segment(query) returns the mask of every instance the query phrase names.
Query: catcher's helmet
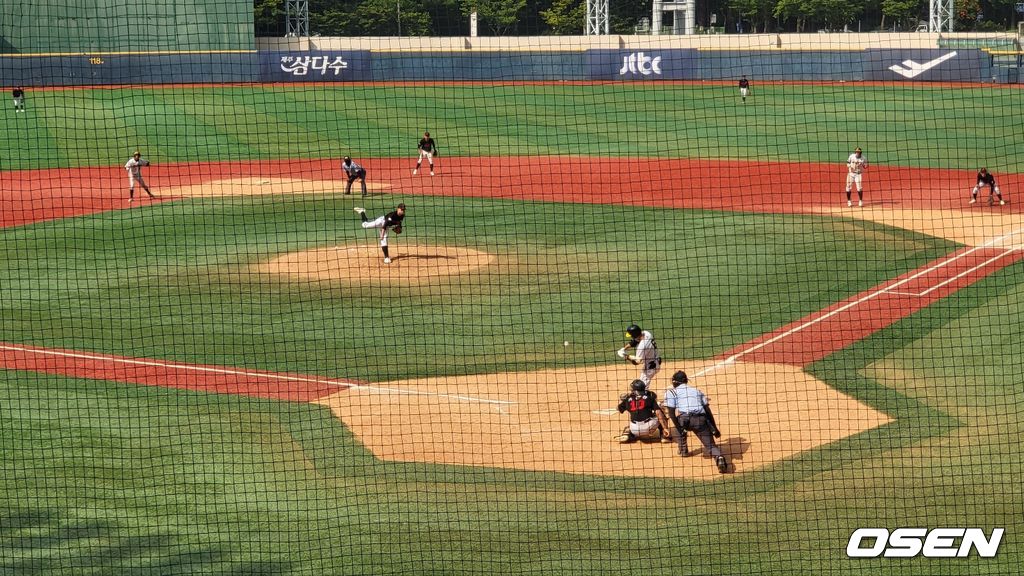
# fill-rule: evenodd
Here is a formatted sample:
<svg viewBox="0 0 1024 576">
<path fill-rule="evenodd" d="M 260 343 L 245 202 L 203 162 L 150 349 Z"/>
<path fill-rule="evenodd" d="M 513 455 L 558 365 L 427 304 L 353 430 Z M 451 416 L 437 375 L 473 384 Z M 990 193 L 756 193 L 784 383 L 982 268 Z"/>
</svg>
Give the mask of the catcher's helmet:
<svg viewBox="0 0 1024 576">
<path fill-rule="evenodd" d="M 631 382 L 631 389 L 636 392 L 641 393 L 646 391 L 647 385 L 643 380 L 637 379 Z"/>
<path fill-rule="evenodd" d="M 672 377 L 673 384 L 684 384 L 688 383 L 688 378 L 687 374 L 683 371 L 677 371 Z"/>
<path fill-rule="evenodd" d="M 642 335 L 642 330 L 637 324 L 633 324 L 626 328 L 626 336 L 634 340 L 639 340 Z"/>
</svg>

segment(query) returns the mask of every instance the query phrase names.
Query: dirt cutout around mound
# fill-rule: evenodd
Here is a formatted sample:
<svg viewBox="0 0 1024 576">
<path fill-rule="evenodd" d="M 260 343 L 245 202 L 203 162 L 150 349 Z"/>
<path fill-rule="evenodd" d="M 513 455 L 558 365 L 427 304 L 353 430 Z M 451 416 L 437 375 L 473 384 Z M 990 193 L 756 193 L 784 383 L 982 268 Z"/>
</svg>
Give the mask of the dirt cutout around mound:
<svg viewBox="0 0 1024 576">
<path fill-rule="evenodd" d="M 621 444 L 614 440 L 628 420 L 613 409 L 637 372 L 635 367 L 617 364 L 588 368 L 414 379 L 352 388 L 316 402 L 328 406 L 376 457 L 384 460 L 437 463 L 624 477 L 632 476 L 709 480 L 721 477 L 711 460 L 700 455 L 700 442 L 691 434 L 689 439 L 690 457 L 679 457 L 676 444 L 647 443 Z M 792 365 L 734 363 L 699 378 L 699 385 L 709 396 L 722 432 L 721 445 L 736 472 L 750 471 L 814 448 L 890 422 L 889 417 L 832 388 Z M 666 364 L 655 381 L 654 389 L 662 398 L 671 373 L 683 368 L 694 373 L 714 364 L 713 360 Z"/>
<path fill-rule="evenodd" d="M 421 285 L 439 282 L 454 276 L 481 269 L 496 262 L 498 257 L 484 252 L 462 247 L 426 245 L 408 245 L 394 242 L 390 248 L 391 264 L 384 264 L 382 252 L 376 243 L 369 245 L 348 245 L 324 247 L 286 254 L 256 266 L 257 272 L 285 276 L 293 279 L 311 281 L 338 281 L 354 284 L 397 282 L 403 285 Z"/>
<path fill-rule="evenodd" d="M 159 189 L 160 194 L 175 197 L 204 198 L 237 196 L 320 194 L 344 194 L 347 180 L 313 180 L 273 177 L 240 177 L 235 178 L 215 180 L 194 184 Z M 382 190 L 390 188 L 388 183 L 367 182 L 367 190 Z M 352 194 L 357 195 L 362 192 L 359 181 L 352 184 Z"/>
</svg>

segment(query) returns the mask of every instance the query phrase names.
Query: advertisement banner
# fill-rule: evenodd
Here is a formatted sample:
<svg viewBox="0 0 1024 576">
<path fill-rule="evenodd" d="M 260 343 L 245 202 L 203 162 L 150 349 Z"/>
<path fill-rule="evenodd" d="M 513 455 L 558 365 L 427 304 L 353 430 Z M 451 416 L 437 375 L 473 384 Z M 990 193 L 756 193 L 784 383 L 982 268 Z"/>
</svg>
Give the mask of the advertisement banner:
<svg viewBox="0 0 1024 576">
<path fill-rule="evenodd" d="M 874 81 L 953 82 L 992 82 L 990 57 L 979 49 L 871 49 L 866 51 L 864 63 L 865 79 Z"/>
<path fill-rule="evenodd" d="M 331 51 L 329 52 L 260 52 L 261 80 L 263 82 L 342 82 L 371 80 L 370 51 Z"/>
<path fill-rule="evenodd" d="M 587 63 L 590 80 L 679 80 L 698 79 L 698 52 L 693 49 L 656 49 L 616 50 L 601 49 L 587 51 Z"/>
</svg>

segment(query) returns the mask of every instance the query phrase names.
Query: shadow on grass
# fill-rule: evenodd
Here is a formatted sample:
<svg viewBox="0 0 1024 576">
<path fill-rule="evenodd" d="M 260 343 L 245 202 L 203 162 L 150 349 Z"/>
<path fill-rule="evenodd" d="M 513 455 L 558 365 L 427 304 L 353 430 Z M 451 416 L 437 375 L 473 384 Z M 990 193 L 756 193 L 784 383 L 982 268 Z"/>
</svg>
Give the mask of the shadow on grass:
<svg viewBox="0 0 1024 576">
<path fill-rule="evenodd" d="M 184 575 L 207 573 L 259 575 L 284 574 L 296 568 L 291 562 L 238 560 L 233 544 L 247 538 L 242 532 L 229 543 L 194 542 L 195 537 L 171 534 L 129 535 L 130 529 L 102 519 L 66 519 L 46 509 L 4 510 L 0 521 L 0 573 L 24 575 L 50 575 L 88 572 L 95 573 L 154 575 Z"/>
</svg>

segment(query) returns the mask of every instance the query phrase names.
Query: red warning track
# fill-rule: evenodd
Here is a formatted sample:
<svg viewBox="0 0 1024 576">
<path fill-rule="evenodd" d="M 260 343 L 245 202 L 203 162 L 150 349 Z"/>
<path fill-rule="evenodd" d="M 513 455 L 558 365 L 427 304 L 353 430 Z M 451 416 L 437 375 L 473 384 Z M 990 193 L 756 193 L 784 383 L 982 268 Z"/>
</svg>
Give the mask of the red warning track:
<svg viewBox="0 0 1024 576">
<path fill-rule="evenodd" d="M 438 176 L 411 176 L 412 159 L 367 159 L 368 180 L 387 183 L 394 196 L 432 195 L 757 212 L 805 213 L 846 203 L 841 194 L 845 166 L 813 163 L 723 161 L 678 159 L 620 159 L 536 156 L 513 157 L 443 158 L 438 161 Z M 966 248 L 739 346 L 719 356 L 720 362 L 753 361 L 804 366 L 846 347 L 948 295 L 1024 258 L 1024 250 L 992 246 Z M 305 402 L 360 384 L 312 376 L 170 362 L 0 343 L 0 367 L 86 378 Z M 0 226 L 14 226 L 61 218 L 128 208 L 125 170 L 115 167 L 0 172 Z M 871 169 L 868 202 L 873 207 L 962 210 L 975 173 L 966 171 L 877 167 Z M 144 175 L 155 190 L 241 177 L 289 178 L 311 180 L 338 180 L 338 159 L 153 165 Z M 1024 190 L 1024 174 L 1000 175 L 1003 190 Z M 1001 207 L 974 207 L 976 215 L 997 210 L 1004 215 L 1021 213 L 1020 202 Z M 136 200 L 135 207 L 151 202 L 145 198 Z"/>
</svg>

